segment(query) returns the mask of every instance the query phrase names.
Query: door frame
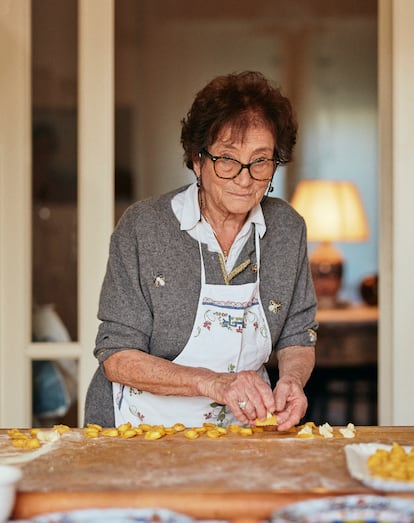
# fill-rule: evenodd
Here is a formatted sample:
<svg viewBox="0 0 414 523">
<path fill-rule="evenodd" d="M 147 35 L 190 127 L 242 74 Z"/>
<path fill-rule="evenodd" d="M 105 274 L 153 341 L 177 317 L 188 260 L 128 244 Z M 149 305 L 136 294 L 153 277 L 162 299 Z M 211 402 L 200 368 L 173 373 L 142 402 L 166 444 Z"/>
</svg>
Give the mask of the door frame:
<svg viewBox="0 0 414 523">
<path fill-rule="evenodd" d="M 31 425 L 31 366 L 33 360 L 71 358 L 78 361 L 79 425 L 83 422 L 84 400 L 89 382 L 97 364 L 92 354 L 98 323 L 97 319 L 98 297 L 104 274 L 110 237 L 114 219 L 114 0 L 91 0 L 78 2 L 78 243 L 78 341 L 67 343 L 31 343 L 31 326 L 32 289 L 31 280 L 31 6 L 30 0 L 13 0 L 0 6 L 0 53 L 3 70 L 0 96 L 2 117 L 0 123 L 0 365 L 0 426 L 22 427 Z"/>
</svg>

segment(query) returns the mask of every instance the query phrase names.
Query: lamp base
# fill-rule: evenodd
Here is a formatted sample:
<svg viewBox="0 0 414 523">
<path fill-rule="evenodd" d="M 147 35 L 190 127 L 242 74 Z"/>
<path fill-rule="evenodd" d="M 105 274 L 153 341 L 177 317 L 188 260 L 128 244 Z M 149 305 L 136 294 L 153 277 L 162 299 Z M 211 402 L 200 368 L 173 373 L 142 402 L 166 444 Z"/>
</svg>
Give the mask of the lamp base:
<svg viewBox="0 0 414 523">
<path fill-rule="evenodd" d="M 319 308 L 334 308 L 338 306 L 338 301 L 337 296 L 342 284 L 343 264 L 343 259 L 341 254 L 330 242 L 322 242 L 312 253 L 310 257 L 310 263 L 311 271 Z"/>
</svg>

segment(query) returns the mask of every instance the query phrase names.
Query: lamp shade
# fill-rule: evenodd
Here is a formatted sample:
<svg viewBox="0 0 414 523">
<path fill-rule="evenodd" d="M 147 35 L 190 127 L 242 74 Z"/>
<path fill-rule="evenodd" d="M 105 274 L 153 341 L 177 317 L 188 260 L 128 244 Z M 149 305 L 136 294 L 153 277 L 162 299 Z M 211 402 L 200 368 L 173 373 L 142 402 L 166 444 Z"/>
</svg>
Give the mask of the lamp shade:
<svg viewBox="0 0 414 523">
<path fill-rule="evenodd" d="M 325 242 L 332 241 L 365 241 L 369 235 L 368 223 L 358 189 L 354 183 L 347 181 L 319 180 L 302 180 L 297 186 L 292 199 L 291 204 L 304 218 L 307 226 L 308 240 Z"/>
</svg>

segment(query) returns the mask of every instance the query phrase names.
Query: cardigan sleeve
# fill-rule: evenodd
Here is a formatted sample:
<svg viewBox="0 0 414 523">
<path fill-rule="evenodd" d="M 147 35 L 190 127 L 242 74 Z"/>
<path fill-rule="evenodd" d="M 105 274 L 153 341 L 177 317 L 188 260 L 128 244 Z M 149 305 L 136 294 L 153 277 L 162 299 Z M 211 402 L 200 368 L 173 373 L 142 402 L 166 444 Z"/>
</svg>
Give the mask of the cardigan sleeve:
<svg viewBox="0 0 414 523">
<path fill-rule="evenodd" d="M 294 282 L 293 290 L 289 308 L 283 327 L 276 345 L 276 350 L 292 346 L 315 346 L 317 338 L 316 332 L 318 327 L 315 317 L 317 304 L 308 258 L 307 253 L 306 227 L 303 222 L 299 243 L 299 248 L 297 260 L 296 275 Z"/>
<path fill-rule="evenodd" d="M 276 198 L 267 198 L 262 205 L 266 221 L 266 232 L 261 242 L 263 255 L 261 261 L 261 298 L 271 333 L 273 350 L 277 350 L 291 346 L 315 346 L 317 325 L 315 318 L 317 304 L 307 254 L 307 243 L 306 226 L 303 219 L 286 201 Z"/>
<path fill-rule="evenodd" d="M 138 349 L 148 352 L 149 341 L 152 329 L 152 315 L 148 297 L 144 296 L 139 274 L 140 265 L 137 235 L 135 233 L 136 221 L 135 214 L 131 211 L 127 211 L 121 219 L 111 237 L 109 257 L 100 296 L 98 317 L 101 321 L 96 339 L 95 355 L 101 363 L 116 350 L 133 349 Z"/>
</svg>

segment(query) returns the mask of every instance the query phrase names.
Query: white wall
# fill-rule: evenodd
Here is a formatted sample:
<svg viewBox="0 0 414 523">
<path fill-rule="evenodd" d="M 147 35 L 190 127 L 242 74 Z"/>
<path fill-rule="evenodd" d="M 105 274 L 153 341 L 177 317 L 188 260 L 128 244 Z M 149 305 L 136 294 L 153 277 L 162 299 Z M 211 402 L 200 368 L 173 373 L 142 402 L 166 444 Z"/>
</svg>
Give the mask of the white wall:
<svg viewBox="0 0 414 523">
<path fill-rule="evenodd" d="M 183 153 L 180 143 L 181 119 L 185 116 L 196 93 L 200 89 L 213 77 L 220 74 L 247 69 L 258 69 L 274 78 L 278 78 L 278 69 L 272 66 L 271 60 L 277 46 L 277 38 L 268 35 L 252 40 L 240 37 L 245 28 L 238 24 L 222 27 L 197 21 L 188 26 L 178 23 L 164 24 L 161 33 L 149 25 L 145 34 L 141 50 L 142 73 L 139 79 L 141 86 L 140 91 L 145 102 L 137 107 L 140 112 L 140 123 L 137 147 L 141 152 L 138 173 L 138 194 L 143 197 L 172 189 L 194 180 L 194 176 L 184 167 L 182 159 Z M 238 44 L 228 46 L 229 41 Z"/>
<path fill-rule="evenodd" d="M 383 145 L 387 150 L 391 149 L 393 184 L 388 186 L 393 213 L 392 226 L 393 243 L 391 248 L 392 256 L 392 294 L 386 308 L 393 305 L 393 311 L 389 318 L 384 317 L 384 321 L 392 321 L 392 341 L 393 357 L 391 368 L 393 387 L 391 393 L 391 415 L 389 419 L 396 424 L 414 424 L 414 382 L 413 378 L 414 360 L 414 351 L 412 347 L 412 337 L 414 317 L 414 235 L 412 230 L 414 222 L 413 202 L 414 184 L 413 166 L 414 162 L 412 142 L 414 115 L 414 64 L 412 56 L 413 42 L 412 20 L 414 20 L 414 3 L 410 0 L 394 0 L 392 18 L 392 69 L 390 73 L 392 77 L 392 118 L 390 132 Z M 382 350 L 386 351 L 387 347 L 383 345 Z"/>
<path fill-rule="evenodd" d="M 289 199 L 293 187 L 299 178 L 338 178 L 353 180 L 360 190 L 366 209 L 371 231 L 369 242 L 339 245 L 345 257 L 344 299 L 359 300 L 359 284 L 364 277 L 378 271 L 378 248 L 377 81 L 377 21 L 375 16 L 315 18 L 308 14 L 301 18 L 253 15 L 249 17 L 241 13 L 233 18 L 225 18 L 194 15 L 190 18 L 176 16 L 163 18 L 163 10 L 157 10 L 157 3 L 150 8 L 143 2 L 143 8 L 129 4 L 128 18 L 119 21 L 119 34 L 127 34 L 118 50 L 118 97 L 133 108 L 135 127 L 133 140 L 136 198 L 165 192 L 193 180 L 192 174 L 183 166 L 180 141 L 180 121 L 189 108 L 195 94 L 209 80 L 216 75 L 247 69 L 259 70 L 277 82 L 291 99 L 298 114 L 299 134 L 294 163 L 275 178 L 276 194 Z"/>
<path fill-rule="evenodd" d="M 378 272 L 378 159 L 378 142 L 377 127 L 378 123 L 377 76 L 377 21 L 370 19 L 355 20 L 339 20 L 322 23 L 320 32 L 313 39 L 309 56 L 312 63 L 307 80 L 308 92 L 302 107 L 300 124 L 302 129 L 297 156 L 299 178 L 334 179 L 350 180 L 358 186 L 365 209 L 370 229 L 369 241 L 361 243 L 340 243 L 339 247 L 345 258 L 343 296 L 356 302 L 359 298 L 359 284 L 365 276 Z"/>
</svg>

